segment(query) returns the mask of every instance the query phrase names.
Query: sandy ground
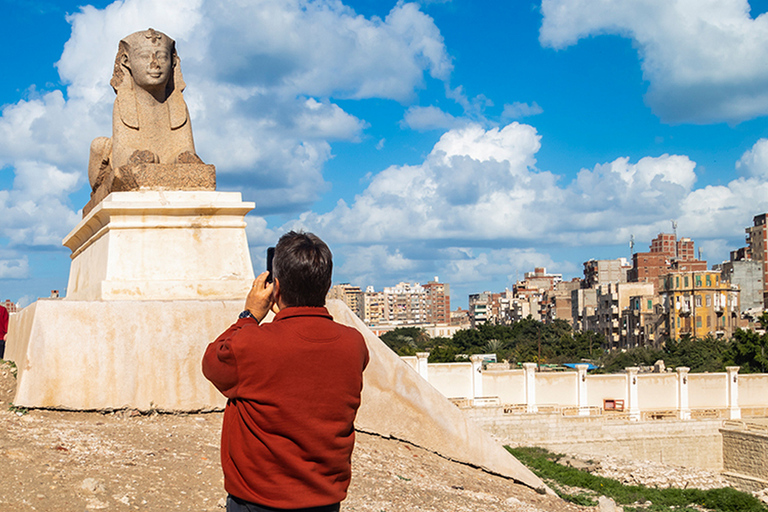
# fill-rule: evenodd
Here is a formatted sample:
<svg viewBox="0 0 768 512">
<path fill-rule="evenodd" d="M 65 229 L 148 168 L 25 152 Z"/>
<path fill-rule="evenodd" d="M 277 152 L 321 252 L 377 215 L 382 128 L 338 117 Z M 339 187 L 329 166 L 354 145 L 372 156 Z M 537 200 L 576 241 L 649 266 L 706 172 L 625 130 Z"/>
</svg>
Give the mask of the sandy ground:
<svg viewBox="0 0 768 512">
<path fill-rule="evenodd" d="M 119 411 L 105 414 L 46 410 L 17 411 L 9 406 L 16 386 L 10 365 L 2 364 L 0 368 L 0 512 L 13 511 L 82 512 L 86 510 L 223 511 L 225 494 L 219 460 L 219 439 L 222 415 L 218 413 L 179 415 L 158 414 L 144 415 L 130 411 Z M 348 497 L 341 509 L 347 511 L 397 512 L 414 511 L 510 511 L 543 512 L 588 510 L 536 492 L 509 480 L 448 460 L 409 444 L 359 432 L 353 459 L 353 478 Z"/>
</svg>

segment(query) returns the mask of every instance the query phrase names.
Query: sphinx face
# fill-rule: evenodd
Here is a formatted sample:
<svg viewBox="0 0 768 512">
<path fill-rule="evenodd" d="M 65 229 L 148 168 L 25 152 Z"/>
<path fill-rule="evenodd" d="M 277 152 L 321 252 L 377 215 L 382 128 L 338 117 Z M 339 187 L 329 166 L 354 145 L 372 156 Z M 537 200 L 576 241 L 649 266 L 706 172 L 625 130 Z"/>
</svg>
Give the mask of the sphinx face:
<svg viewBox="0 0 768 512">
<path fill-rule="evenodd" d="M 158 45 L 148 42 L 130 48 L 128 52 L 128 65 L 135 84 L 140 87 L 148 90 L 165 87 L 169 80 L 172 70 L 172 57 L 170 49 L 163 45 Z"/>
</svg>

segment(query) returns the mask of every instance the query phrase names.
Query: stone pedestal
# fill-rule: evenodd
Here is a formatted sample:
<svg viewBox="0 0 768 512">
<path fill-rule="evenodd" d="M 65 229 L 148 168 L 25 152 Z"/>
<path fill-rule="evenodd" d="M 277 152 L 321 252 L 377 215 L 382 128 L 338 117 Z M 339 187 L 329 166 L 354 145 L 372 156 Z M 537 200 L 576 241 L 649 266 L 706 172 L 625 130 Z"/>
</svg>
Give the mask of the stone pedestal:
<svg viewBox="0 0 768 512">
<path fill-rule="evenodd" d="M 227 301 L 188 300 L 184 301 L 85 301 L 41 299 L 16 314 L 9 333 L 11 341 L 6 357 L 18 365 L 17 389 L 13 402 L 17 406 L 92 410 L 135 408 L 142 410 L 194 411 L 223 407 L 226 400 L 204 377 L 201 370 L 201 361 L 206 346 L 235 321 L 243 306 L 244 298 Z"/>
<path fill-rule="evenodd" d="M 224 405 L 224 399 L 205 379 L 199 369 L 204 348 L 235 321 L 254 278 L 245 231 L 244 215 L 255 206 L 241 201 L 241 194 L 210 191 L 135 191 L 113 192 L 91 210 L 62 243 L 72 250 L 68 292 L 64 300 L 40 300 L 16 315 L 9 334 L 7 357 L 17 363 L 19 370 L 15 405 L 30 407 L 49 407 L 86 410 L 132 407 L 141 409 L 198 410 Z"/>
<path fill-rule="evenodd" d="M 73 252 L 66 300 L 92 301 L 99 300 L 222 300 L 244 299 L 254 278 L 245 231 L 244 215 L 254 207 L 254 203 L 242 202 L 239 192 L 192 191 L 136 191 L 132 192 L 113 192 L 97 205 L 62 242 Z"/>
</svg>

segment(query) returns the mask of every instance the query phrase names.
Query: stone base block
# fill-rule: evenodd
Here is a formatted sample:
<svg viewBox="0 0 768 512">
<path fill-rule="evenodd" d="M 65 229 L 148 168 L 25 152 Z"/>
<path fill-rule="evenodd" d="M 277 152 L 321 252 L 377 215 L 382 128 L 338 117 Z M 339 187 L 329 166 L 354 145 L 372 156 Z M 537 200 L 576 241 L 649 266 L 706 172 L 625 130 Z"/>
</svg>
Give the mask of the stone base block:
<svg viewBox="0 0 768 512">
<path fill-rule="evenodd" d="M 226 400 L 204 377 L 201 370 L 202 356 L 207 345 L 235 321 L 243 306 L 243 300 L 228 301 L 80 301 L 42 299 L 13 316 L 6 359 L 15 361 L 18 367 L 17 390 L 13 403 L 25 407 L 95 410 L 127 408 L 191 411 L 224 407 Z"/>
<path fill-rule="evenodd" d="M 242 202 L 240 193 L 173 191 L 113 192 L 87 215 L 62 242 L 73 251 L 66 300 L 226 300 L 243 299 L 250 288 L 254 275 L 245 230 L 244 215 L 253 208 L 254 203 Z"/>
<path fill-rule="evenodd" d="M 84 217 L 107 196 L 113 192 L 144 190 L 193 191 L 203 190 L 212 191 L 216 189 L 216 174 L 214 165 L 199 163 L 177 163 L 171 164 L 149 163 L 141 163 L 129 166 L 123 166 L 116 171 L 109 170 L 103 180 L 91 194 L 91 198 L 82 210 Z"/>
</svg>

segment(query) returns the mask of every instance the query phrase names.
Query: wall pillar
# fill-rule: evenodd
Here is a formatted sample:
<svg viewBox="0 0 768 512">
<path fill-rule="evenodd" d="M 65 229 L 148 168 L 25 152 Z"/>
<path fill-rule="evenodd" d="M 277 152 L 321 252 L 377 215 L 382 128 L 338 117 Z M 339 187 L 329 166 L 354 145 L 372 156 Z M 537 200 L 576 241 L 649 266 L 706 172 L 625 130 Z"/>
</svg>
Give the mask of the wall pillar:
<svg viewBox="0 0 768 512">
<path fill-rule="evenodd" d="M 473 400 L 483 396 L 482 375 L 482 371 L 483 355 L 471 355 L 470 360 L 472 364 L 472 396 Z"/>
<path fill-rule="evenodd" d="M 727 398 L 729 419 L 741 419 L 741 411 L 739 405 L 738 394 L 738 373 L 741 366 L 726 366 L 728 382 L 727 383 Z"/>
<path fill-rule="evenodd" d="M 536 413 L 538 409 L 536 403 L 536 391 L 535 387 L 536 363 L 523 363 L 523 367 L 525 374 L 525 386 L 526 408 L 526 412 L 531 413 Z"/>
<path fill-rule="evenodd" d="M 676 367 L 677 377 L 677 393 L 678 417 L 682 420 L 691 420 L 691 412 L 689 404 L 688 375 L 690 368 L 686 367 Z"/>
<path fill-rule="evenodd" d="M 627 386 L 628 408 L 629 416 L 631 421 L 639 421 L 641 417 L 638 401 L 638 393 L 637 376 L 639 369 L 638 367 L 627 367 L 625 369 L 627 376 Z"/>
<path fill-rule="evenodd" d="M 428 358 L 430 354 L 429 352 L 417 352 L 416 355 L 417 359 L 417 363 L 416 368 L 418 373 L 424 380 L 429 381 L 428 376 Z"/>
<path fill-rule="evenodd" d="M 589 416 L 589 411 L 587 399 L 587 387 L 586 376 L 589 365 L 585 364 L 576 364 L 575 366 L 578 372 L 577 385 L 579 416 Z"/>
</svg>

